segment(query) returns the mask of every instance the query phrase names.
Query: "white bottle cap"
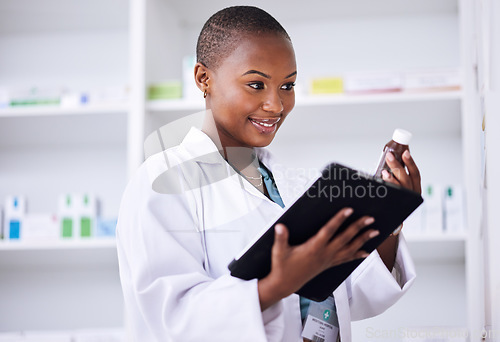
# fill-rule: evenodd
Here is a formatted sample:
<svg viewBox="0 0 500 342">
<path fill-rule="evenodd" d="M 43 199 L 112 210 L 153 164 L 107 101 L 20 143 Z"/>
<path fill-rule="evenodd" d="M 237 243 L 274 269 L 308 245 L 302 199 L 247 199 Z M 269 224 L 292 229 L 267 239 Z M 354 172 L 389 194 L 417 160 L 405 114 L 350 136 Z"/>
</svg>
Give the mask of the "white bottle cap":
<svg viewBox="0 0 500 342">
<path fill-rule="evenodd" d="M 409 132 L 403 129 L 398 129 L 400 128 L 396 129 L 395 130 L 393 134 L 392 140 L 400 144 L 405 145 L 409 145 L 409 143 L 412 137 L 412 134 Z"/>
</svg>

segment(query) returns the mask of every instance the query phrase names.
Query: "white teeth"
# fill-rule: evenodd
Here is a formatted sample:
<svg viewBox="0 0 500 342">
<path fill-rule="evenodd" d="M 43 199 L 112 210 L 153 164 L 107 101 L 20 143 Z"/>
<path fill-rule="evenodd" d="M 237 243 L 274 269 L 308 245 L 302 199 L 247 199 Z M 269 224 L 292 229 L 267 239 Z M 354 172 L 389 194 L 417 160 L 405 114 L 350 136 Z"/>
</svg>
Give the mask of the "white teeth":
<svg viewBox="0 0 500 342">
<path fill-rule="evenodd" d="M 279 122 L 281 118 L 277 118 L 277 120 L 275 119 L 261 119 L 257 121 L 258 120 L 252 119 L 250 119 L 254 122 L 262 126 L 267 127 L 272 127 Z M 266 123 L 270 121 L 272 121 L 272 123 Z"/>
</svg>

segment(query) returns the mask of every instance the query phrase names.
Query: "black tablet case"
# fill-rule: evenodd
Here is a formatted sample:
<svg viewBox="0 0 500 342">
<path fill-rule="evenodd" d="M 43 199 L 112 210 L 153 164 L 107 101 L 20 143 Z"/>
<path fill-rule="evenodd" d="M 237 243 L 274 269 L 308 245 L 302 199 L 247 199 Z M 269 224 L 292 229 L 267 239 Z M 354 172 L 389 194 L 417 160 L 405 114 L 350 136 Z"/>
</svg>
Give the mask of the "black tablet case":
<svg viewBox="0 0 500 342">
<path fill-rule="evenodd" d="M 228 266 L 232 276 L 247 280 L 255 278 L 261 279 L 269 273 L 271 268 L 271 251 L 274 240 L 274 224 L 281 223 L 286 225 L 289 231 L 289 245 L 297 245 L 303 243 L 311 237 L 336 213 L 342 208 L 349 207 L 354 209 L 353 214 L 342 224 L 337 233 L 345 229 L 352 222 L 365 215 L 375 217 L 375 222 L 360 232 L 370 228 L 379 230 L 380 234 L 366 243 L 362 249 L 370 253 L 380 245 L 423 201 L 422 197 L 417 193 L 402 187 L 389 183 L 336 163 L 332 163 L 323 170 L 322 174 L 304 194 L 296 200 L 276 222 L 250 247 L 238 259 L 234 259 Z M 302 296 L 317 301 L 323 301 L 342 283 L 363 260 L 359 259 L 330 268 L 323 272 L 307 283 L 296 293 Z"/>
</svg>

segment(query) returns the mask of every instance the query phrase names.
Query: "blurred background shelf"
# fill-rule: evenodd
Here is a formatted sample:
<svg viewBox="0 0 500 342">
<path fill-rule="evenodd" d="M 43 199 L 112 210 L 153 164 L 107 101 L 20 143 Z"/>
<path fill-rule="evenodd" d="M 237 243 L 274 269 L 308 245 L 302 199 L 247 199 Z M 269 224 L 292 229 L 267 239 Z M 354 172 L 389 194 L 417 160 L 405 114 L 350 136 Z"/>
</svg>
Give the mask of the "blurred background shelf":
<svg viewBox="0 0 500 342">
<path fill-rule="evenodd" d="M 435 92 L 418 92 L 411 93 L 399 92 L 389 93 L 354 95 L 339 94 L 337 95 L 321 95 L 297 96 L 295 104 L 296 108 L 322 106 L 355 105 L 383 103 L 384 104 L 421 102 L 424 101 L 460 101 L 462 98 L 462 91 L 437 91 Z M 172 100 L 156 100 L 148 102 L 147 107 L 150 112 L 200 111 L 204 110 L 204 105 L 203 101 L 178 99 Z"/>
<path fill-rule="evenodd" d="M 7 118 L 42 116 L 40 117 L 48 116 L 94 115 L 107 114 L 121 114 L 126 115 L 128 111 L 128 104 L 111 104 L 109 105 L 92 105 L 76 107 L 46 106 L 32 106 L 18 107 L 0 108 L 0 119 Z"/>
<path fill-rule="evenodd" d="M 113 238 L 92 238 L 87 240 L 78 239 L 66 240 L 42 241 L 14 241 L 12 240 L 0 242 L 0 251 L 22 251 L 37 250 L 41 251 L 46 250 L 75 250 L 98 249 L 116 249 L 116 240 Z"/>
</svg>

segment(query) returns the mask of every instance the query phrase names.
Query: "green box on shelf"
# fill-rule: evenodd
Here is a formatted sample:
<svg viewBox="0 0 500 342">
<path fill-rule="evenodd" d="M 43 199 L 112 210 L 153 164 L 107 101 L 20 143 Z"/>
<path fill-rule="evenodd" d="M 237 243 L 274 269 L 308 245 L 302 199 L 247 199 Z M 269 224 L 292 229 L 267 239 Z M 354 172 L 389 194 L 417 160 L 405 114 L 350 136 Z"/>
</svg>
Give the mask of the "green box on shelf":
<svg viewBox="0 0 500 342">
<path fill-rule="evenodd" d="M 73 235 L 73 220 L 70 218 L 63 218 L 62 221 L 62 237 L 65 238 L 71 238 Z"/>
<path fill-rule="evenodd" d="M 161 83 L 151 84 L 148 89 L 148 100 L 152 100 L 178 99 L 182 97 L 182 83 L 179 81 L 166 81 Z"/>
<path fill-rule="evenodd" d="M 80 221 L 80 233 L 81 237 L 91 237 L 92 233 L 92 228 L 91 230 L 92 223 L 91 218 L 87 217 L 82 217 Z"/>
</svg>

